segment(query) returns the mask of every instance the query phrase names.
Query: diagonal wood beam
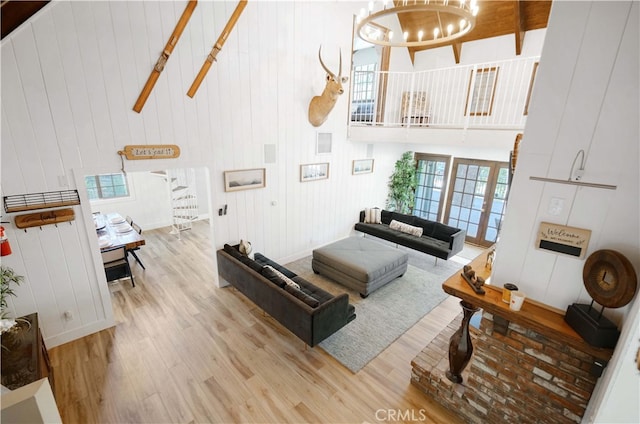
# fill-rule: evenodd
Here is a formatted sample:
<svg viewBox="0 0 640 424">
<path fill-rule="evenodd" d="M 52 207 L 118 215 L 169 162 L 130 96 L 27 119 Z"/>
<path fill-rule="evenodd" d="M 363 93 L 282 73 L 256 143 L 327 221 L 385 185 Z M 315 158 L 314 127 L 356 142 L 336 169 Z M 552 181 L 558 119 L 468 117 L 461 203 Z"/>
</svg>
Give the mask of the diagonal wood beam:
<svg viewBox="0 0 640 424">
<path fill-rule="evenodd" d="M 454 43 L 451 45 L 452 47 L 455 60 L 455 63 L 458 64 L 460 63 L 460 59 L 461 53 L 462 43 L 458 42 L 459 43 Z"/>
<path fill-rule="evenodd" d="M 515 46 L 515 51 L 516 55 L 520 55 L 522 51 L 522 47 L 524 39 L 525 33 L 523 22 L 524 13 L 523 8 L 523 1 L 515 0 L 514 3 L 514 24 Z"/>
</svg>

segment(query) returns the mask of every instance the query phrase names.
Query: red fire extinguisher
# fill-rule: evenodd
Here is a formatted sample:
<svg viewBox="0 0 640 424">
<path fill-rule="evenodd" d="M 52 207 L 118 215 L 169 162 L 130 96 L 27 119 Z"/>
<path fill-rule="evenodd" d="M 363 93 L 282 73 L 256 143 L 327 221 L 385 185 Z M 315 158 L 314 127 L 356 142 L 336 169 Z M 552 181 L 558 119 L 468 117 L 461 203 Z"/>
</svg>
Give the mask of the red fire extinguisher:
<svg viewBox="0 0 640 424">
<path fill-rule="evenodd" d="M 9 241 L 6 236 L 4 232 L 4 227 L 0 226 L 0 256 L 6 256 L 11 254 L 12 253 Z"/>
</svg>

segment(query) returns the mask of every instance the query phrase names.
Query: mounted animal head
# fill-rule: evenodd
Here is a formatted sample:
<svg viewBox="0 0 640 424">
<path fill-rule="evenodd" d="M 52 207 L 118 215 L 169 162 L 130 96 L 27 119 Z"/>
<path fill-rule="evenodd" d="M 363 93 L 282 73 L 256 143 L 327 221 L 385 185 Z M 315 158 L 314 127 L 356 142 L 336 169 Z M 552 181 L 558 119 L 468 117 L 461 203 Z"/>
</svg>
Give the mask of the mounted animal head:
<svg viewBox="0 0 640 424">
<path fill-rule="evenodd" d="M 338 98 L 344 91 L 342 84 L 348 82 L 348 77 L 342 77 L 341 73 L 342 69 L 342 64 L 341 51 L 340 54 L 339 71 L 337 76 L 329 70 L 322 60 L 321 53 L 321 46 L 320 46 L 318 55 L 320 63 L 327 74 L 325 87 L 321 95 L 313 97 L 309 105 L 308 118 L 310 123 L 316 127 L 324 123 L 335 104 Z"/>
</svg>

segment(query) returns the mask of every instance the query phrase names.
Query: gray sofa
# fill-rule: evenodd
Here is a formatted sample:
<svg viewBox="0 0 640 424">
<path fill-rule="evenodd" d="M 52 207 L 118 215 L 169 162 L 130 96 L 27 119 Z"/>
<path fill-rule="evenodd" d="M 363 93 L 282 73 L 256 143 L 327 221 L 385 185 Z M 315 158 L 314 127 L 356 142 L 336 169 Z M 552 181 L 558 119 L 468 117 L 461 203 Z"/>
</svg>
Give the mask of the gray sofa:
<svg viewBox="0 0 640 424">
<path fill-rule="evenodd" d="M 252 259 L 240 253 L 237 246 L 225 244 L 224 248 L 217 251 L 218 271 L 220 276 L 258 306 L 288 329 L 308 345 L 313 347 L 351 321 L 356 318 L 354 306 L 350 304 L 348 294 L 333 295 L 312 284 L 289 270 L 259 253 Z M 287 284 L 273 269 L 284 275 L 299 286 L 299 290 Z"/>
<path fill-rule="evenodd" d="M 381 210 L 381 223 L 365 223 L 365 211 L 360 212 L 359 222 L 355 224 L 354 229 L 363 233 L 369 234 L 388 241 L 446 260 L 460 252 L 463 248 L 466 235 L 466 231 L 437 222 L 428 220 L 414 216 L 391 211 Z M 420 227 L 424 230 L 420 237 L 396 230 L 388 227 L 392 220 L 398 221 L 416 227 Z"/>
</svg>

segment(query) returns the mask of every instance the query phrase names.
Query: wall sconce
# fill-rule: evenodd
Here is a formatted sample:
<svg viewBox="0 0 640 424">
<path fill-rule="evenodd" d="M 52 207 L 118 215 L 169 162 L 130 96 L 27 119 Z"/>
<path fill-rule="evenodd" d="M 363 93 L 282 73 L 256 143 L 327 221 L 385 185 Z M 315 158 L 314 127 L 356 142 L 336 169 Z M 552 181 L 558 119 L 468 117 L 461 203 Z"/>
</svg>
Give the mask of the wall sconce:
<svg viewBox="0 0 640 424">
<path fill-rule="evenodd" d="M 584 170 L 585 152 L 581 148 L 577 154 L 573 161 L 570 173 L 570 180 L 575 181 L 580 181 L 584 174 Z M 579 167 L 575 170 L 576 162 L 580 156 L 580 162 Z"/>
</svg>

